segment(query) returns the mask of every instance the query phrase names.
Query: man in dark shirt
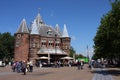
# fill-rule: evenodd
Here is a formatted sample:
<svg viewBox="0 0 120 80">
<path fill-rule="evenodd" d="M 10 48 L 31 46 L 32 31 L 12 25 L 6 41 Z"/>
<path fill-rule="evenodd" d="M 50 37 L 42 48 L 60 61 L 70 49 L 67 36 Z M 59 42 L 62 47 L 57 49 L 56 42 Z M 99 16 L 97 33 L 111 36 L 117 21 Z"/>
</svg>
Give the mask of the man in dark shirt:
<svg viewBox="0 0 120 80">
<path fill-rule="evenodd" d="M 22 66 L 22 71 L 24 74 L 25 75 L 26 75 L 26 71 L 27 65 L 25 61 L 23 61 Z"/>
</svg>

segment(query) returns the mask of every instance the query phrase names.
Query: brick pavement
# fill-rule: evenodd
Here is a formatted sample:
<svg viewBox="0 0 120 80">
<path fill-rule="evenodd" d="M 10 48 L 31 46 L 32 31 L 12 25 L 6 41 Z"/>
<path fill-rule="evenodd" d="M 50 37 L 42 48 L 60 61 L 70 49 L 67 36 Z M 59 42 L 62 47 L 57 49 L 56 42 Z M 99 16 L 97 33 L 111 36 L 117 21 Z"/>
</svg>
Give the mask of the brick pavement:
<svg viewBox="0 0 120 80">
<path fill-rule="evenodd" d="M 113 79 L 116 80 L 120 80 L 120 68 L 107 68 L 108 73 L 111 75 L 112 75 Z"/>
<path fill-rule="evenodd" d="M 27 75 L 23 75 L 22 73 L 11 72 L 10 68 L 9 70 L 8 68 L 9 68 L 11 67 L 6 68 L 6 69 L 4 68 L 5 69 L 0 69 L 1 73 L 0 74 L 3 74 L 1 75 L 0 76 L 0 80 L 92 80 L 93 74 L 92 75 L 90 71 L 92 71 L 88 69 L 86 65 L 83 70 L 77 70 L 77 67 L 69 67 L 53 68 L 45 68 L 39 69 L 41 68 L 35 68 L 33 73 L 27 73 Z"/>
<path fill-rule="evenodd" d="M 12 72 L 11 69 L 11 67 L 9 66 L 2 68 L 0 66 L 0 80 L 93 80 L 95 72 L 95 69 L 91 70 L 88 68 L 88 65 L 85 65 L 83 70 L 77 70 L 77 67 L 69 67 L 53 68 L 40 68 L 42 69 L 38 68 L 34 68 L 34 69 L 33 73 L 27 73 L 27 75 L 24 75 L 21 73 Z M 113 80 L 118 80 L 120 79 L 120 75 L 119 73 L 120 69 L 117 69 L 117 68 L 113 70 L 112 68 L 109 68 L 107 69 L 109 73 L 113 76 Z M 117 71 L 118 72 L 115 76 L 115 72 L 113 74 L 112 71 Z"/>
<path fill-rule="evenodd" d="M 108 71 L 107 72 L 105 68 L 96 68 L 96 70 L 94 76 L 92 80 L 113 80 L 112 75 L 109 74 Z"/>
<path fill-rule="evenodd" d="M 94 74 L 94 75 L 92 80 L 120 80 L 120 68 L 97 68 L 93 70 L 90 72 Z"/>
</svg>

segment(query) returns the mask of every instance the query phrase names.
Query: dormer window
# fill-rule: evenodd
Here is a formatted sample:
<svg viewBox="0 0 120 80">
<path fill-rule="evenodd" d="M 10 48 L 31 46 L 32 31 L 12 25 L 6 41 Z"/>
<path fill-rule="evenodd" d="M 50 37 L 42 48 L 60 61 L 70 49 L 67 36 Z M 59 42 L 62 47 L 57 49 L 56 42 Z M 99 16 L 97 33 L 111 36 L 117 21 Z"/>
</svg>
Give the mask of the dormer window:
<svg viewBox="0 0 120 80">
<path fill-rule="evenodd" d="M 47 35 L 52 36 L 52 30 L 50 28 L 47 32 Z"/>
<path fill-rule="evenodd" d="M 47 45 L 46 44 L 46 40 L 42 39 L 44 40 L 41 40 L 42 47 L 43 46 Z"/>
</svg>

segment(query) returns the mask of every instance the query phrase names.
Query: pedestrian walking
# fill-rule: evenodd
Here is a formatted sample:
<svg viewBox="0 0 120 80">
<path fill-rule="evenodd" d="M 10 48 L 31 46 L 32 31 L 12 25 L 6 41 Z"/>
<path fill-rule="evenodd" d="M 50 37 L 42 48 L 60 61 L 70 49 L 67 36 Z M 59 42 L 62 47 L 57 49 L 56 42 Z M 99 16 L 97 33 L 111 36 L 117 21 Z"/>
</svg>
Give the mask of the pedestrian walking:
<svg viewBox="0 0 120 80">
<path fill-rule="evenodd" d="M 80 66 L 81 66 L 79 59 L 77 63 L 78 70 L 80 70 Z"/>
<path fill-rule="evenodd" d="M 26 71 L 27 65 L 25 61 L 23 61 L 22 64 L 22 71 L 24 74 L 25 75 L 26 75 Z"/>
<path fill-rule="evenodd" d="M 21 71 L 21 63 L 19 62 L 18 61 L 16 65 L 17 71 L 17 73 L 20 73 Z"/>
<path fill-rule="evenodd" d="M 81 59 L 80 64 L 81 71 L 83 69 L 84 63 Z"/>
<path fill-rule="evenodd" d="M 39 61 L 39 67 L 42 68 L 42 63 L 43 62 Z"/>
<path fill-rule="evenodd" d="M 29 65 L 30 72 L 33 72 L 33 62 L 31 61 L 30 60 Z"/>
<path fill-rule="evenodd" d="M 14 73 L 16 70 L 16 63 L 15 61 L 12 65 L 12 69 Z"/>
</svg>

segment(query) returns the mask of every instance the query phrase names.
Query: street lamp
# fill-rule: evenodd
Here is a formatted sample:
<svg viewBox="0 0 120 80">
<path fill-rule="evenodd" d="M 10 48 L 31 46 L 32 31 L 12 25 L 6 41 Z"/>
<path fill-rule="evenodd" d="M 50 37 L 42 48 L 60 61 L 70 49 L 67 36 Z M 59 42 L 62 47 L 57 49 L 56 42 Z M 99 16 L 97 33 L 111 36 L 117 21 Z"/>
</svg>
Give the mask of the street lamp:
<svg viewBox="0 0 120 80">
<path fill-rule="evenodd" d="M 57 39 L 56 38 L 57 38 L 57 34 L 55 34 L 55 60 L 56 60 L 57 49 L 56 48 L 56 43 Z"/>
<path fill-rule="evenodd" d="M 86 60 L 87 58 L 89 63 L 89 56 L 88 45 L 87 46 L 87 53 Z"/>
<path fill-rule="evenodd" d="M 87 46 L 87 58 L 89 58 L 89 56 L 88 45 Z"/>
</svg>

